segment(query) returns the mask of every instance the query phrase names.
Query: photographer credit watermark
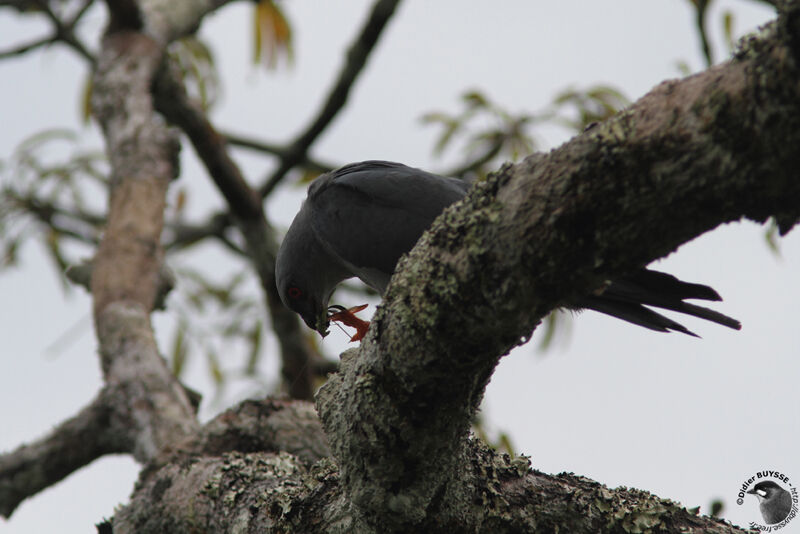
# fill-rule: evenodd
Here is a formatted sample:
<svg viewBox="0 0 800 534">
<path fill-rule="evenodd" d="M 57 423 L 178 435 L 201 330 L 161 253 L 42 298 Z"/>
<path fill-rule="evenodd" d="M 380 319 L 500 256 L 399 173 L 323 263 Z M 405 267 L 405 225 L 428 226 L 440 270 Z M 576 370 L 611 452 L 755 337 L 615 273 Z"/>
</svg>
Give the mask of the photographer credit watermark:
<svg viewBox="0 0 800 534">
<path fill-rule="evenodd" d="M 753 517 L 760 517 L 760 521 L 750 521 L 749 528 L 764 532 L 774 532 L 783 528 L 798 515 L 798 488 L 792 485 L 789 476 L 781 472 L 773 470 L 764 470 L 756 473 L 743 482 L 738 493 L 736 501 L 737 505 L 753 506 Z M 759 504 L 757 509 L 752 505 Z"/>
</svg>

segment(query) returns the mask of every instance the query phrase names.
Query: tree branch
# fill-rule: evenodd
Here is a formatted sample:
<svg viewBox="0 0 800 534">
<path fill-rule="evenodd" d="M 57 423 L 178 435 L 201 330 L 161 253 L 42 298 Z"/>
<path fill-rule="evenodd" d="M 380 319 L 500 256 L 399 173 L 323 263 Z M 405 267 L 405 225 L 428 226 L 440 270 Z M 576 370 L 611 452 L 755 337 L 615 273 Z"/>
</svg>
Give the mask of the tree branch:
<svg viewBox="0 0 800 534">
<path fill-rule="evenodd" d="M 77 37 L 74 32 L 74 28 L 85 13 L 92 2 L 91 0 L 86 1 L 71 19 L 65 23 L 51 8 L 47 0 L 33 0 L 33 2 L 50 20 L 54 27 L 54 34 L 52 38 L 52 42 L 62 42 L 71 47 L 83 57 L 89 64 L 93 66 L 96 60 L 94 56 Z"/>
<path fill-rule="evenodd" d="M 178 144 L 174 132 L 169 132 L 154 112 L 150 90 L 153 76 L 162 60 L 164 50 L 153 40 L 141 34 L 123 30 L 105 35 L 93 82 L 92 111 L 102 128 L 111 169 L 110 194 L 107 226 L 93 261 L 91 281 L 95 324 L 105 382 L 120 386 L 121 393 L 116 400 L 115 414 L 128 423 L 130 443 L 128 448 L 140 462 L 151 461 L 164 449 L 198 429 L 194 408 L 186 393 L 167 367 L 157 348 L 149 318 L 157 298 L 163 253 L 160 243 L 167 187 L 177 173 Z"/>
<path fill-rule="evenodd" d="M 51 36 L 31 41 L 31 42 L 11 48 L 7 50 L 0 51 L 0 60 L 22 55 L 28 52 L 42 47 L 51 44 L 55 41 L 55 37 Z"/>
<path fill-rule="evenodd" d="M 549 311 L 602 285 L 604 281 L 643 266 L 718 225 L 745 217 L 761 222 L 774 215 L 784 233 L 800 218 L 800 184 L 796 176 L 800 155 L 794 148 L 800 141 L 800 74 L 797 67 L 800 9 L 796 4 L 760 38 L 752 37 L 734 60 L 684 80 L 664 82 L 627 110 L 547 154 L 537 154 L 476 184 L 466 199 L 446 211 L 402 262 L 358 352 L 343 359 L 343 370 L 323 387 L 316 401 L 349 498 L 371 526 L 381 532 L 418 530 L 448 522 L 458 526 L 460 512 L 471 504 L 452 492 L 454 478 L 466 469 L 464 446 L 470 418 L 501 355 L 522 342 Z"/>
<path fill-rule="evenodd" d="M 223 132 L 222 134 L 229 145 L 265 153 L 277 156 L 282 159 L 289 156 L 290 150 L 285 147 L 268 143 L 236 134 Z M 340 166 L 333 164 L 320 162 L 309 157 L 306 152 L 304 160 L 297 163 L 313 170 L 322 173 L 328 172 Z"/>
<path fill-rule="evenodd" d="M 351 90 L 388 22 L 393 14 L 400 0 L 378 0 L 374 5 L 371 13 L 359 35 L 348 51 L 347 60 L 337 80 L 331 89 L 323 106 L 311 123 L 285 150 L 279 165 L 259 191 L 262 198 L 267 197 L 292 168 L 306 160 L 306 154 L 312 144 L 344 106 Z"/>
<path fill-rule="evenodd" d="M 145 0 L 131 3 L 138 4 L 138 8 L 144 11 L 143 25 L 142 32 L 158 43 L 161 48 L 165 48 L 171 42 L 196 31 L 199 27 L 204 17 L 232 0 L 184 0 L 177 2 L 170 0 Z M 106 0 L 111 4 L 124 6 L 132 0 Z"/>
<path fill-rule="evenodd" d="M 487 165 L 490 161 L 499 155 L 503 147 L 502 141 L 498 141 L 482 154 L 476 157 L 471 161 L 466 162 L 450 170 L 439 173 L 445 176 L 464 178 Z"/>
<path fill-rule="evenodd" d="M 59 233 L 88 244 L 97 245 L 99 236 L 99 228 L 105 221 L 103 217 L 78 209 L 72 211 L 33 195 L 22 195 L 7 187 L 2 193 L 12 202 L 16 209 L 30 215 L 48 227 Z"/>
<path fill-rule="evenodd" d="M 357 534 L 374 531 L 354 513 L 341 477 L 328 455 L 323 433 L 310 404 L 296 401 L 291 403 L 269 400 L 248 402 L 221 415 L 207 425 L 199 439 L 191 442 L 141 479 L 130 503 L 115 515 L 113 525 L 116 531 L 188 533 L 193 532 L 323 532 Z M 509 533 L 514 532 L 552 532 L 567 529 L 571 532 L 633 532 L 637 531 L 703 533 L 737 533 L 741 531 L 712 518 L 695 516 L 678 505 L 643 491 L 624 488 L 611 490 L 596 482 L 569 474 L 554 476 L 532 471 L 526 458 L 498 454 L 475 439 L 465 442 L 464 456 L 469 460 L 457 476 L 459 485 L 451 490 L 460 493 L 472 505 L 460 510 L 461 524 L 433 520 L 430 527 L 420 531 L 430 533 L 473 532 Z"/>
<path fill-rule="evenodd" d="M 246 252 L 226 235 L 226 231 L 232 226 L 230 213 L 219 212 L 210 216 L 207 222 L 203 224 L 193 224 L 178 222 L 166 222 L 166 236 L 164 246 L 166 250 L 178 250 L 186 248 L 209 237 L 213 237 L 217 239 L 232 252 L 239 256 L 246 256 Z"/>
<path fill-rule="evenodd" d="M 115 392 L 113 388 L 104 388 L 95 400 L 74 417 L 60 424 L 45 437 L 30 445 L 22 445 L 12 452 L 0 455 L 0 516 L 8 517 L 23 500 L 52 485 L 103 455 L 128 451 L 125 430 L 117 425 L 112 425 Z"/>
<path fill-rule="evenodd" d="M 300 324 L 295 314 L 283 306 L 277 293 L 274 276 L 274 267 L 278 246 L 274 232 L 267 222 L 258 193 L 248 185 L 234 161 L 230 158 L 223 138 L 218 134 L 202 109 L 190 101 L 184 89 L 177 80 L 176 76 L 164 69 L 158 79 L 155 89 L 159 111 L 171 122 L 179 127 L 186 133 L 217 187 L 227 201 L 232 218 L 244 236 L 250 261 L 259 277 L 275 332 L 280 344 L 284 379 L 292 398 L 311 399 L 313 395 L 314 369 L 310 362 L 314 359 L 314 350 L 303 335 Z"/>
</svg>

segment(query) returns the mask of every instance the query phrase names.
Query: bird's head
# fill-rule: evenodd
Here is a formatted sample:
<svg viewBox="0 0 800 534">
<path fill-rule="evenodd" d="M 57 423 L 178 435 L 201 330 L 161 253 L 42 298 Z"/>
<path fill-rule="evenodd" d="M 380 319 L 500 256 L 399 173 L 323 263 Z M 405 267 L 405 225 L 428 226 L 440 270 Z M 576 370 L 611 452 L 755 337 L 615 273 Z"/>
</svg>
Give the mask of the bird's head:
<svg viewBox="0 0 800 534">
<path fill-rule="evenodd" d="M 276 283 L 279 295 L 284 305 L 291 310 L 299 314 L 308 327 L 318 332 L 324 337 L 328 332 L 327 304 L 328 296 L 323 288 L 319 287 L 313 272 L 309 272 L 308 264 L 304 262 L 294 262 L 289 248 L 282 245 L 276 261 Z"/>
<path fill-rule="evenodd" d="M 284 305 L 301 316 L 308 327 L 318 332 L 324 337 L 328 332 L 328 300 L 335 287 L 344 277 L 340 275 L 340 270 L 319 244 L 310 226 L 306 210 L 302 207 L 282 242 L 276 258 L 275 275 L 277 290 Z"/>
<path fill-rule="evenodd" d="M 318 332 L 324 337 L 328 332 L 327 306 L 323 306 L 320 302 L 319 297 L 315 296 L 313 291 L 303 289 L 303 285 L 291 279 L 278 286 L 281 299 L 286 307 L 299 314 L 308 327 Z"/>
<path fill-rule="evenodd" d="M 782 487 L 772 480 L 768 480 L 757 483 L 752 489 L 747 491 L 748 494 L 753 494 L 761 501 L 770 499 L 771 497 L 784 491 Z"/>
</svg>

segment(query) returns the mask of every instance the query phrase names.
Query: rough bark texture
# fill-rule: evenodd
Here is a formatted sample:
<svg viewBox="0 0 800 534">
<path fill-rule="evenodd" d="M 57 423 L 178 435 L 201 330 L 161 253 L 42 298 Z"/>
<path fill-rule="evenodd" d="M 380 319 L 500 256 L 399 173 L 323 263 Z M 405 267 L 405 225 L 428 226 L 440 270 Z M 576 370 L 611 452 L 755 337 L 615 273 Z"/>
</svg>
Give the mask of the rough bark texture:
<svg viewBox="0 0 800 534">
<path fill-rule="evenodd" d="M 148 37 L 125 29 L 106 36 L 94 80 L 93 111 L 104 132 L 112 171 L 107 226 L 93 262 L 91 286 L 94 303 L 94 316 L 104 376 L 107 383 L 118 387 L 123 394 L 113 405 L 112 412 L 127 424 L 121 427 L 129 429 L 129 449 L 139 461 L 149 461 L 162 449 L 196 429 L 195 413 L 187 396 L 158 353 L 149 319 L 157 294 L 163 252 L 160 243 L 167 186 L 177 174 L 177 140 L 154 113 L 150 85 L 161 59 L 161 49 Z"/>
<path fill-rule="evenodd" d="M 448 518 L 468 531 L 460 520 L 469 504 L 454 487 L 454 477 L 464 469 L 464 444 L 470 417 L 500 356 L 522 341 L 548 311 L 577 295 L 589 293 L 604 281 L 644 265 L 719 224 L 747 217 L 758 222 L 774 215 L 787 231 L 800 216 L 800 181 L 796 180 L 800 156 L 795 149 L 800 120 L 796 50 L 786 45 L 797 32 L 793 13 L 746 45 L 735 60 L 682 81 L 665 82 L 626 111 L 546 155 L 536 154 L 518 165 L 507 167 L 474 188 L 464 201 L 446 211 L 401 265 L 357 355 L 347 357 L 340 373 L 324 387 L 316 402 L 348 492 L 355 506 L 378 531 L 406 531 Z"/>
<path fill-rule="evenodd" d="M 248 402 L 243 408 L 231 410 L 210 423 L 198 441 L 177 452 L 144 473 L 131 502 L 114 516 L 114 532 L 162 532 L 313 533 L 388 532 L 391 525 L 380 516 L 366 523 L 350 501 L 335 463 L 326 454 L 325 438 L 310 404 L 299 401 Z M 624 488 L 613 490 L 587 479 L 570 474 L 550 475 L 531 470 L 527 458 L 502 456 L 476 440 L 465 441 L 461 469 L 453 484 L 465 506 L 458 511 L 459 521 L 453 521 L 454 513 L 439 515 L 432 513 L 425 522 L 405 532 L 593 532 L 690 532 L 732 533 L 741 531 L 722 522 L 696 516 L 676 504 L 639 490 Z M 315 444 L 296 455 L 282 448 L 286 440 Z"/>
</svg>

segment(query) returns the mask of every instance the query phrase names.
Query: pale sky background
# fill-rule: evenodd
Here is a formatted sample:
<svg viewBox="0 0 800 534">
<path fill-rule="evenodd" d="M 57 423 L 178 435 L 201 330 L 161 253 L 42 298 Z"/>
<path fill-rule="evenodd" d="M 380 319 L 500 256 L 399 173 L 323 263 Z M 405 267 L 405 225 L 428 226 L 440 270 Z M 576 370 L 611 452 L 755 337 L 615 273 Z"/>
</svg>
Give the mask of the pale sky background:
<svg viewBox="0 0 800 534">
<path fill-rule="evenodd" d="M 686 245 L 657 267 L 687 280 L 713 285 L 726 300 L 715 308 L 742 321 L 741 332 L 689 319 L 684 323 L 704 338 L 658 334 L 590 312 L 576 316 L 570 339 L 544 355 L 532 350 L 537 339 L 502 360 L 487 391 L 484 411 L 492 429 L 508 432 L 517 451 L 530 455 L 534 467 L 547 472 L 571 471 L 610 485 L 634 486 L 706 511 L 711 498 L 726 500 L 725 517 L 741 525 L 760 520 L 754 497 L 737 506 L 735 502 L 740 483 L 761 469 L 777 470 L 800 482 L 798 384 L 800 352 L 796 305 L 800 296 L 800 234 L 796 231 L 783 240 L 780 259 L 767 250 L 761 228 L 749 223 L 724 226 Z M 374 158 L 395 160 L 433 170 L 445 168 L 450 160 L 435 160 L 431 148 L 438 130 L 420 125 L 419 117 L 431 110 L 459 111 L 458 95 L 476 87 L 511 111 L 541 111 L 561 89 L 611 83 L 634 100 L 663 80 L 680 76 L 676 64 L 684 60 L 696 71 L 703 65 L 689 2 L 658 0 L 526 2 L 407 1 L 402 4 L 352 93 L 350 103 L 312 151 L 318 158 L 341 163 Z M 0 451 L 41 436 L 90 401 L 101 386 L 95 340 L 90 327 L 90 300 L 82 289 L 71 291 L 66 300 L 39 245 L 25 246 L 21 267 L 0 275 L 0 407 Z M 298 0 L 283 4 L 295 28 L 295 67 L 270 73 L 251 65 L 250 5 L 234 4 L 207 18 L 200 33 L 212 43 L 225 91 L 211 118 L 219 127 L 282 143 L 297 133 L 315 112 L 343 61 L 344 50 L 363 22 L 371 1 L 317 2 Z M 0 159 L 6 159 L 20 140 L 47 127 L 77 128 L 86 135 L 85 147 L 100 146 L 95 130 L 81 127 L 78 108 L 85 67 L 73 54 L 58 47 L 0 63 Z M 22 504 L 8 522 L 0 520 L 2 534 L 94 532 L 93 525 L 127 500 L 139 468 L 127 457 L 110 457 L 98 461 Z M 749 1 L 716 1 L 708 19 L 718 58 L 723 57 L 721 11 L 734 9 L 737 36 L 772 18 L 771 10 Z M 180 185 L 191 190 L 190 213 L 199 215 L 222 202 L 186 147 Z M 0 49 L 40 36 L 44 25 L 0 11 Z M 285 228 L 298 208 L 304 191 L 287 185 L 267 206 L 269 218 Z M 232 265 L 215 246 L 177 259 L 223 274 Z M 259 181 L 269 169 L 268 159 L 238 151 L 234 153 L 251 182 Z M 186 382 L 210 396 L 211 384 L 200 360 L 189 367 Z M 163 313 L 155 317 L 160 346 L 166 352 L 172 322 Z M 272 381 L 278 365 L 273 342 L 264 348 L 264 375 Z M 567 132 L 551 129 L 540 139 L 544 150 L 567 140 Z M 334 332 L 322 345 L 332 356 L 346 347 L 346 337 Z M 104 10 L 100 5 L 87 17 L 87 36 L 103 27 Z M 783 531 L 800 532 L 800 519 Z M 206 404 L 203 417 L 214 415 Z M 231 391 L 230 401 L 244 393 Z"/>
</svg>

